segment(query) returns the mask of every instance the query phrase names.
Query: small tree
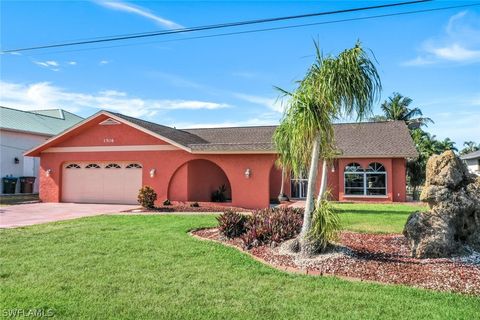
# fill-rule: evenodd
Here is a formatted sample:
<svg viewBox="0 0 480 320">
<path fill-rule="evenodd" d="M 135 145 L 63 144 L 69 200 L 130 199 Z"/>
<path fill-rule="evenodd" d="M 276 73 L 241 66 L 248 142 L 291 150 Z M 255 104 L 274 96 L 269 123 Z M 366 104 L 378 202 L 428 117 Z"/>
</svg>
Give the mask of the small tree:
<svg viewBox="0 0 480 320">
<path fill-rule="evenodd" d="M 139 190 L 138 199 L 138 203 L 142 205 L 142 207 L 147 208 L 154 208 L 154 203 L 157 199 L 157 195 L 153 188 L 152 188 L 148 186 L 144 186 Z"/>
<path fill-rule="evenodd" d="M 304 79 L 300 81 L 297 89 L 292 93 L 282 90 L 289 98 L 289 102 L 282 123 L 279 127 L 284 132 L 279 134 L 284 136 L 283 140 L 289 143 L 280 143 L 275 139 L 277 149 L 281 160 L 287 152 L 292 160 L 292 169 L 295 175 L 300 175 L 304 168 L 309 168 L 307 192 L 304 220 L 301 232 L 297 240 L 301 251 L 310 251 L 310 238 L 312 222 L 312 213 L 315 209 L 314 196 L 318 165 L 321 156 L 323 158 L 322 183 L 316 206 L 322 215 L 322 200 L 326 199 L 325 195 L 327 180 L 327 162 L 335 153 L 333 125 L 333 121 L 343 116 L 356 116 L 360 120 L 371 112 L 372 105 L 381 89 L 380 80 L 374 64 L 358 42 L 353 48 L 344 51 L 337 56 L 331 56 L 323 57 L 316 43 L 317 54 L 315 62 L 308 71 Z M 317 236 L 324 237 L 325 232 L 317 232 Z M 322 241 L 328 239 L 316 239 Z"/>
</svg>

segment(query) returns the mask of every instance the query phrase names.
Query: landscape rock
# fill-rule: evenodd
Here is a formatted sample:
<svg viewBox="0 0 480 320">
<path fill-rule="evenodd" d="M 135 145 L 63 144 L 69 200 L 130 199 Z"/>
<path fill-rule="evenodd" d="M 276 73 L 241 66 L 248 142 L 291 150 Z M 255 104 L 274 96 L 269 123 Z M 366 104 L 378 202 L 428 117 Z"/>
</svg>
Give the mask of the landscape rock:
<svg viewBox="0 0 480 320">
<path fill-rule="evenodd" d="M 422 191 L 420 199 L 429 204 L 430 212 L 414 212 L 408 219 L 403 232 L 408 241 L 412 257 L 420 258 L 438 258 L 464 254 L 468 249 L 472 249 L 480 252 L 480 177 L 476 177 L 469 173 L 462 161 L 451 151 L 447 151 L 442 154 L 433 156 L 429 159 L 427 165 L 426 184 Z"/>
</svg>

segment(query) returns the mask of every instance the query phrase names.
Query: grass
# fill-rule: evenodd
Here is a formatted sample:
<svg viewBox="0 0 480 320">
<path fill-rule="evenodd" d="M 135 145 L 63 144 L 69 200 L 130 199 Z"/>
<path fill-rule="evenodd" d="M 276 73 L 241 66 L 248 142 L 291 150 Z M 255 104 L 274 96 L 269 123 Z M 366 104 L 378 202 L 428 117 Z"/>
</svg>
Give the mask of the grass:
<svg viewBox="0 0 480 320">
<path fill-rule="evenodd" d="M 25 203 L 39 201 L 39 197 L 38 194 L 27 194 L 23 195 L 21 194 L 18 194 L 14 195 L 1 195 L 0 198 L 0 206 L 6 206 Z"/>
<path fill-rule="evenodd" d="M 413 319 L 475 319 L 480 307 L 480 297 L 436 292 L 399 286 L 354 282 L 328 277 L 314 277 L 283 273 L 262 264 L 235 249 L 211 242 L 198 240 L 188 235 L 187 231 L 195 227 L 215 226 L 215 215 L 160 215 L 147 216 L 100 216 L 2 231 L 0 235 L 1 264 L 0 269 L 0 314 L 9 310 L 52 309 L 57 318 L 80 319 L 92 318 L 153 319 L 317 319 L 321 318 L 354 319 L 404 318 Z"/>
<path fill-rule="evenodd" d="M 348 203 L 338 203 L 334 205 L 340 211 L 341 224 L 344 229 L 356 232 L 377 233 L 402 233 L 403 228 L 408 217 L 412 212 L 419 211 L 426 211 L 428 207 L 421 205 L 391 204 L 370 204 Z"/>
</svg>

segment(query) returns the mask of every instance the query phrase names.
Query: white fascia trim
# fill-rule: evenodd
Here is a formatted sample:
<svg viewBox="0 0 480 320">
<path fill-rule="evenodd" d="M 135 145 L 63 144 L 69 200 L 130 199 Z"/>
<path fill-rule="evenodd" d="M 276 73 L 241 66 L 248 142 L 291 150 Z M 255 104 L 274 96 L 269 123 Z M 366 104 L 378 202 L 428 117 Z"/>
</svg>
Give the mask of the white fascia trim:
<svg viewBox="0 0 480 320">
<path fill-rule="evenodd" d="M 54 147 L 46 149 L 41 153 L 55 153 L 78 152 L 105 152 L 128 151 L 170 151 L 181 150 L 175 146 L 169 145 L 125 145 L 123 146 L 102 146 L 68 147 Z"/>
<path fill-rule="evenodd" d="M 20 133 L 28 134 L 38 136 L 46 137 L 48 138 L 54 136 L 51 134 L 43 133 L 39 132 L 24 130 L 8 128 L 0 127 L 0 131 L 6 131 Z"/>
</svg>

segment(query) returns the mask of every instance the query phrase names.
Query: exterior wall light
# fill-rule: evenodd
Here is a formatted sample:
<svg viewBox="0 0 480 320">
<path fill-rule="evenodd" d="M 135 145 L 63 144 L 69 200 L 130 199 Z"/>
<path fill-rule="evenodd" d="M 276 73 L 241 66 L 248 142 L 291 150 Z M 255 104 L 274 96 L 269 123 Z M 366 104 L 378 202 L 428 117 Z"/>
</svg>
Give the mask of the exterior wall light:
<svg viewBox="0 0 480 320">
<path fill-rule="evenodd" d="M 156 169 L 151 169 L 150 172 L 150 177 L 153 178 L 154 177 L 156 173 Z"/>
<path fill-rule="evenodd" d="M 17 156 L 16 158 L 15 156 L 14 161 L 15 164 L 19 164 L 20 162 L 19 158 Z"/>
<path fill-rule="evenodd" d="M 251 174 L 251 169 L 249 168 L 247 168 L 244 174 L 247 179 L 249 179 L 252 173 Z"/>
<path fill-rule="evenodd" d="M 334 173 L 335 171 L 335 167 L 336 166 L 332 165 L 331 172 Z"/>
<path fill-rule="evenodd" d="M 49 177 L 50 177 L 51 173 L 52 173 L 52 169 L 47 169 L 46 172 L 46 176 Z"/>
</svg>

